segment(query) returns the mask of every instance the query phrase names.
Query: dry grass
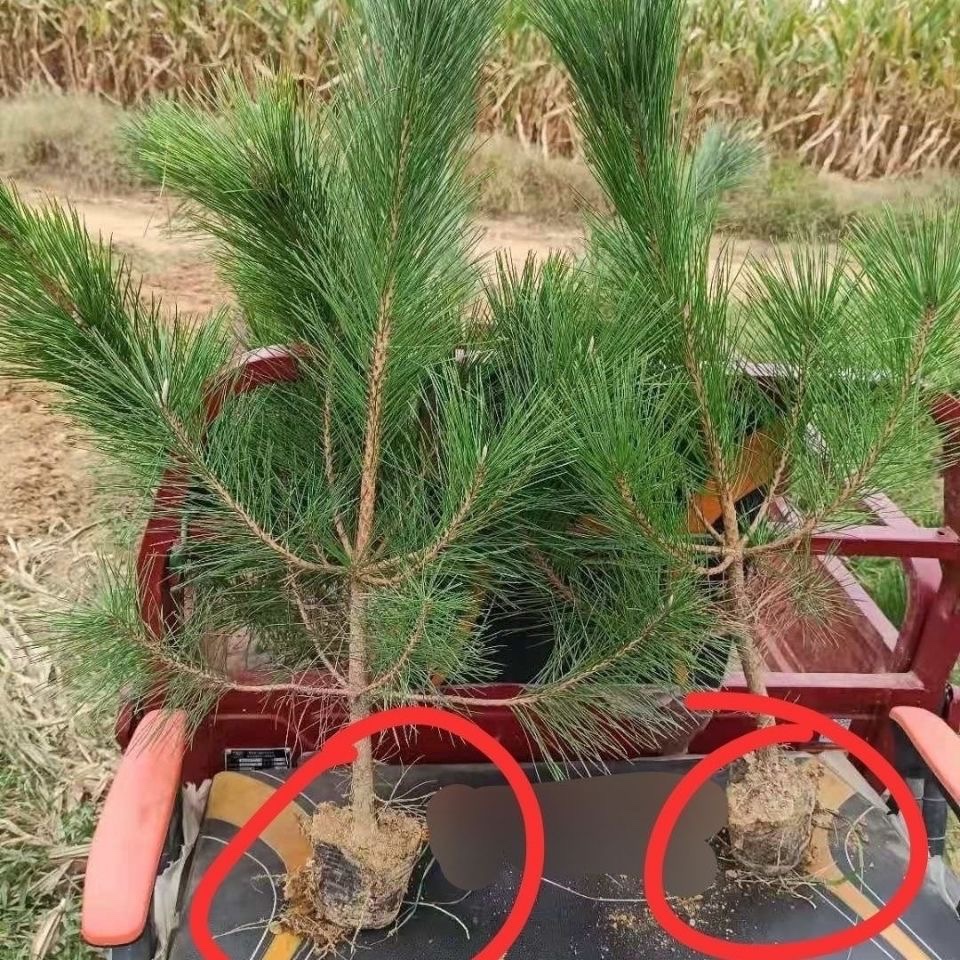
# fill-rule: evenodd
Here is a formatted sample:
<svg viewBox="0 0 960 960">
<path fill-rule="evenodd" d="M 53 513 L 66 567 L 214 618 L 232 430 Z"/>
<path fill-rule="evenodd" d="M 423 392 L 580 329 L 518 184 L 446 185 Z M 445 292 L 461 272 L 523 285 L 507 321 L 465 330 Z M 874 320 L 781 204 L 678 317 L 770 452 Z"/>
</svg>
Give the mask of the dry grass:
<svg viewBox="0 0 960 960">
<path fill-rule="evenodd" d="M 690 81 L 693 122 L 722 108 L 734 116 L 755 119 L 780 150 L 797 151 L 803 160 L 818 169 L 841 172 L 853 178 L 897 175 L 940 166 L 955 168 L 960 157 L 960 86 L 957 81 L 960 58 L 960 24 L 952 0 L 780 0 L 699 0 L 692 4 L 691 35 L 685 66 Z"/>
<path fill-rule="evenodd" d="M 112 770 L 112 752 L 107 746 L 106 733 L 82 706 L 78 710 L 59 685 L 56 669 L 44 656 L 29 634 L 33 615 L 86 569 L 90 558 L 78 533 L 59 526 L 42 538 L 18 542 L 9 539 L 0 546 L 0 917 L 0 956 L 36 960 L 78 960 L 94 956 L 78 939 L 79 897 L 82 872 L 99 802 L 105 793 Z"/>
<path fill-rule="evenodd" d="M 835 238 L 850 213 L 841 210 L 833 191 L 823 178 L 791 158 L 781 158 L 770 164 L 742 188 L 727 199 L 722 208 L 719 223 L 720 230 L 742 237 L 757 237 L 770 240 L 779 240 L 802 234 Z"/>
<path fill-rule="evenodd" d="M 95 193 L 118 193 L 144 186 L 125 161 L 118 134 L 127 110 L 90 94 L 61 94 L 47 91 L 24 94 L 0 100 L 0 175 Z M 494 134 L 479 137 L 471 160 L 471 172 L 482 180 L 478 211 L 485 216 L 521 216 L 544 221 L 563 221 L 577 218 L 586 209 L 603 209 L 603 199 L 597 183 L 581 160 L 560 157 L 544 158 L 539 151 L 523 147 L 517 140 Z"/>
<path fill-rule="evenodd" d="M 141 103 L 158 94 L 180 94 L 190 90 L 207 89 L 230 70 L 252 80 L 264 72 L 283 68 L 320 85 L 337 73 L 330 43 L 341 29 L 350 0 L 315 3 L 311 0 L 95 0 L 0 0 L 0 94 L 13 95 L 37 83 L 65 91 L 91 93 L 121 104 Z"/>
<path fill-rule="evenodd" d="M 92 95 L 36 93 L 0 100 L 0 173 L 71 192 L 116 193 L 143 188 L 122 158 L 117 132 L 126 111 Z M 960 179 L 936 170 L 913 177 L 859 183 L 838 175 L 818 174 L 791 157 L 775 156 L 770 164 L 726 203 L 720 222 L 722 231 L 741 237 L 776 241 L 800 234 L 831 238 L 852 218 L 884 202 L 906 211 L 917 202 L 931 200 L 951 204 L 960 203 Z M 518 216 L 541 222 L 578 222 L 586 210 L 605 211 L 605 204 L 598 184 L 579 157 L 544 156 L 543 150 L 501 135 L 480 136 L 471 163 L 471 171 L 482 179 L 478 213 L 488 217 Z"/>
<path fill-rule="evenodd" d="M 774 148 L 797 152 L 811 167 L 861 178 L 960 165 L 960 21 L 950 0 L 690 0 L 683 76 L 689 91 L 685 105 L 693 134 L 718 113 L 759 123 Z M 333 47 L 351 6 L 350 0 L 191 0 L 0 0 L 0 94 L 13 95 L 38 84 L 66 91 L 92 93 L 124 105 L 139 103 L 159 94 L 172 95 L 207 89 L 228 70 L 252 80 L 267 71 L 286 69 L 323 94 L 336 80 L 338 69 Z M 524 0 L 514 0 L 507 13 L 507 34 L 486 67 L 481 132 L 508 135 L 549 155 L 576 155 L 580 141 L 574 128 L 567 81 L 541 38 L 524 24 Z"/>
<path fill-rule="evenodd" d="M 470 170 L 481 178 L 480 211 L 487 216 L 521 216 L 543 221 L 560 221 L 579 218 L 588 210 L 602 211 L 605 207 L 604 198 L 596 181 L 586 166 L 578 159 L 556 157 L 544 158 L 540 153 L 503 136 L 494 135 L 479 144 L 473 158 Z"/>
<path fill-rule="evenodd" d="M 8 176 L 68 180 L 78 188 L 95 191 L 122 190 L 136 185 L 136 178 L 123 161 L 118 145 L 117 133 L 122 111 L 117 107 L 89 95 L 34 92 L 0 102 L 0 169 Z"/>
</svg>

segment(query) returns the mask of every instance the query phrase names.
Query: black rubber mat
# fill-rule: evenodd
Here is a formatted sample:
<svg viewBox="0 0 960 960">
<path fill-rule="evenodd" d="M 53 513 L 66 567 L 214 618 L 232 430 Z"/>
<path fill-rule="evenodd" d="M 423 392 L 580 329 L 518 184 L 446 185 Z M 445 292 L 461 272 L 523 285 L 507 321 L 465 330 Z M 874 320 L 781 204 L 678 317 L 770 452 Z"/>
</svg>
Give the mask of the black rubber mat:
<svg viewBox="0 0 960 960">
<path fill-rule="evenodd" d="M 721 869 L 717 882 L 705 895 L 678 904 L 678 911 L 700 930 L 728 940 L 777 943 L 823 935 L 871 914 L 903 877 L 906 849 L 893 823 L 828 771 L 821 787 L 821 805 L 839 811 L 830 829 L 822 831 L 812 859 L 813 883 L 774 886 L 741 879 Z M 635 877 L 598 877 L 567 884 L 545 882 L 529 924 L 509 955 L 512 960 L 556 960 L 567 957 L 602 960 L 700 960 L 701 955 L 682 946 L 660 929 L 642 902 L 642 884 Z M 438 867 L 425 856 L 413 881 L 399 930 L 360 936 L 357 956 L 375 960 L 419 960 L 435 956 L 444 960 L 469 960 L 494 933 L 509 910 L 517 884 L 517 871 L 507 870 L 496 885 L 467 895 L 447 882 Z M 297 816 L 291 808 L 248 852 L 215 898 L 210 925 L 222 948 L 235 960 L 307 960 L 313 950 L 270 922 L 282 908 L 283 873 L 308 853 Z M 898 926 L 876 940 L 832 956 L 827 960 L 959 960 L 960 922 L 931 880 Z M 265 798 L 283 774 L 228 774 L 217 776 L 182 898 L 182 917 L 198 879 L 237 828 Z M 406 770 L 398 790 L 409 797 L 453 782 L 481 786 L 498 782 L 496 773 L 485 767 L 422 766 Z M 333 775 L 320 777 L 297 803 L 305 814 L 318 802 L 339 797 L 343 779 Z M 170 951 L 172 960 L 194 960 L 198 955 L 184 924 Z M 394 768 L 384 768 L 387 781 L 395 778 Z M 654 769 L 664 772 L 662 760 Z"/>
</svg>

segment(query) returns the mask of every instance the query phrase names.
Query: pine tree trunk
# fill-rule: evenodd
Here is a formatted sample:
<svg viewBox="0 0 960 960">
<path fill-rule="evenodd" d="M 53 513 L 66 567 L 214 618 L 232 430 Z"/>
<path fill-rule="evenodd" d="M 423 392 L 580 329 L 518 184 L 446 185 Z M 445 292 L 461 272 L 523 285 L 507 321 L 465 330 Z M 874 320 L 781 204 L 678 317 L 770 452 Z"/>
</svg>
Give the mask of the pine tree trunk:
<svg viewBox="0 0 960 960">
<path fill-rule="evenodd" d="M 731 768 L 727 789 L 729 838 L 733 855 L 741 866 L 764 875 L 779 876 L 798 868 L 811 842 L 816 801 L 816 779 L 811 767 L 798 765 L 785 757 L 780 746 L 771 745 L 757 751 L 753 759 L 746 757 Z M 750 603 L 746 588 L 744 560 L 739 556 L 731 565 L 729 572 L 729 587 L 738 624 L 737 639 L 739 657 L 750 693 L 766 696 L 765 667 L 761 653 L 749 629 Z M 774 726 L 774 717 L 763 715 L 757 718 L 757 726 L 761 728 Z"/>
<path fill-rule="evenodd" d="M 734 560 L 729 569 L 729 587 L 738 624 L 736 640 L 739 658 L 750 693 L 766 696 L 765 667 L 760 651 L 745 625 L 749 615 L 749 599 L 746 588 L 745 562 L 741 557 Z M 758 720 L 758 726 L 765 727 L 773 725 L 773 717 L 761 716 Z"/>
<path fill-rule="evenodd" d="M 346 807 L 328 803 L 317 806 L 311 823 L 312 859 L 306 864 L 304 886 L 309 903 L 307 915 L 345 932 L 367 929 L 384 929 L 395 922 L 424 841 L 423 823 L 416 817 L 395 809 L 377 813 L 372 745 L 370 737 L 356 742 L 357 758 L 352 764 L 350 805 Z M 348 680 L 351 692 L 349 720 L 354 723 L 371 713 L 371 698 L 364 692 L 369 682 L 369 671 L 366 620 L 369 596 L 361 583 L 354 581 L 349 586 L 349 625 Z"/>
<path fill-rule="evenodd" d="M 376 828 L 374 768 L 371 738 L 365 738 L 356 744 L 357 757 L 352 766 L 351 775 L 351 804 L 354 825 L 358 834 L 371 834 Z M 365 623 L 367 598 L 361 586 L 355 583 L 350 586 L 349 620 L 348 683 L 352 691 L 362 691 L 368 683 L 367 649 Z M 357 692 L 350 700 L 349 718 L 352 723 L 364 718 L 369 714 L 368 696 Z"/>
<path fill-rule="evenodd" d="M 723 529 L 724 547 L 733 558 L 728 571 L 727 584 L 733 604 L 737 626 L 736 639 L 738 653 L 748 688 L 751 693 L 766 696 L 765 669 L 761 655 L 746 625 L 749 621 L 750 603 L 746 587 L 746 572 L 743 552 L 744 542 L 741 536 L 740 521 L 733 492 L 726 488 L 720 492 L 724 524 Z M 760 717 L 757 722 L 760 727 L 771 726 L 774 722 L 772 717 Z"/>
</svg>

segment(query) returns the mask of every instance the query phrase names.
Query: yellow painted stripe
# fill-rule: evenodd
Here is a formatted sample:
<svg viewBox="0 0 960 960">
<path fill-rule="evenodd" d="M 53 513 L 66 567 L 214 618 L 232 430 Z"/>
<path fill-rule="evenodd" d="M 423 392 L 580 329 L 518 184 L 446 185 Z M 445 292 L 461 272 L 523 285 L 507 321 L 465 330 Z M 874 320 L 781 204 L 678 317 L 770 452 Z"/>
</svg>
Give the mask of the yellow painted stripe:
<svg viewBox="0 0 960 960">
<path fill-rule="evenodd" d="M 262 960 L 291 960 L 301 944 L 301 938 L 287 931 L 283 931 L 275 936 L 264 954 Z"/>
<path fill-rule="evenodd" d="M 218 774 L 213 780 L 205 816 L 240 826 L 275 792 L 273 787 L 252 777 L 228 771 Z M 310 855 L 310 846 L 301 824 L 302 812 L 293 804 L 289 804 L 261 834 L 261 839 L 276 852 L 289 872 L 304 864 Z M 292 960 L 302 941 L 300 937 L 285 930 L 274 935 L 261 960 Z"/>
<path fill-rule="evenodd" d="M 252 777 L 234 772 L 222 772 L 214 778 L 207 806 L 206 816 L 240 826 L 275 792 L 273 787 Z M 261 839 L 278 854 L 289 872 L 303 865 L 310 856 L 310 844 L 303 830 L 301 818 L 305 816 L 295 804 L 291 802 L 261 834 Z"/>
<path fill-rule="evenodd" d="M 836 864 L 831 850 L 828 827 L 816 827 L 811 850 L 811 873 L 816 879 L 829 887 L 829 894 L 842 902 L 864 920 L 878 913 L 878 906 L 851 882 Z M 827 768 L 821 767 L 823 774 L 820 784 L 819 797 L 820 804 L 824 809 L 838 811 L 853 793 L 849 785 Z M 933 960 L 900 926 L 894 924 L 879 934 L 889 945 L 896 949 L 904 960 Z"/>
</svg>

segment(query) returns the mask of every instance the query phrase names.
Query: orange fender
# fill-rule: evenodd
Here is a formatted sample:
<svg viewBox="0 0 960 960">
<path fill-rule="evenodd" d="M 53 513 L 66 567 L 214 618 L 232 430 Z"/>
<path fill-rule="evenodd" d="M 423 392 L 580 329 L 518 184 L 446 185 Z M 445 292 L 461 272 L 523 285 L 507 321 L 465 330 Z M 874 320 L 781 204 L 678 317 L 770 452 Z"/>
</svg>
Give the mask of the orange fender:
<svg viewBox="0 0 960 960">
<path fill-rule="evenodd" d="M 139 724 L 112 783 L 91 845 L 84 881 L 81 928 L 82 938 L 91 946 L 108 947 L 131 943 L 139 938 L 147 924 L 158 867 L 180 786 L 181 767 L 187 740 L 186 716 L 183 712 L 152 711 Z"/>
</svg>

